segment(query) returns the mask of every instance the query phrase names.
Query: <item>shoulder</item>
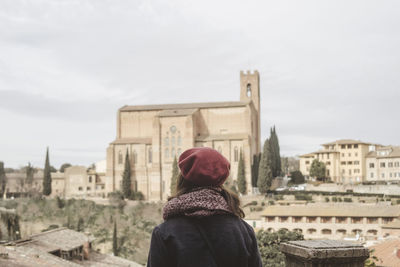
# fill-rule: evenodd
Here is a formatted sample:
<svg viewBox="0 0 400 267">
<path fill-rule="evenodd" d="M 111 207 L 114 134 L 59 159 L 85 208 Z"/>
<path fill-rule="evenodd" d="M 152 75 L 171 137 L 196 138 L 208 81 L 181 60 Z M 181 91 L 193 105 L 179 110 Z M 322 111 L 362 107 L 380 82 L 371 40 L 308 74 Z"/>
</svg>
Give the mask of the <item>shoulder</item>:
<svg viewBox="0 0 400 267">
<path fill-rule="evenodd" d="M 183 217 L 177 217 L 171 218 L 165 221 L 154 228 L 153 233 L 156 234 L 160 235 L 163 239 L 166 239 L 171 236 L 174 235 L 179 232 L 183 232 L 186 230 L 191 230 L 193 226 L 190 223 L 188 218 L 181 216 Z"/>
</svg>

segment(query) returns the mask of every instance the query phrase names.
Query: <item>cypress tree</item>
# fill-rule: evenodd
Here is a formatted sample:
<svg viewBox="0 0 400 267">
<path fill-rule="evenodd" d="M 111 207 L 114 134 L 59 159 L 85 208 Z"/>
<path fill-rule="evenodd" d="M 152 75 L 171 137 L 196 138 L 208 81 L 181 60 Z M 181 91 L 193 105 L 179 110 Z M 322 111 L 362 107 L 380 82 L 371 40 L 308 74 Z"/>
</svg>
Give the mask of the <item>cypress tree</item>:
<svg viewBox="0 0 400 267">
<path fill-rule="evenodd" d="M 30 163 L 29 162 L 26 168 L 26 185 L 27 183 L 30 187 L 31 186 L 33 182 L 34 170 L 34 169 Z"/>
<path fill-rule="evenodd" d="M 122 189 L 124 198 L 130 198 L 132 194 L 131 185 L 131 171 L 130 162 L 129 158 L 128 149 L 127 149 L 126 153 L 124 169 L 122 180 Z"/>
<path fill-rule="evenodd" d="M 274 177 L 279 176 L 281 173 L 282 165 L 280 153 L 280 149 L 279 140 L 276 132 L 275 125 L 273 128 L 274 142 L 274 146 L 275 146 L 274 150 L 275 156 L 274 155 L 275 161 L 275 166 L 276 170 L 275 175 Z"/>
<path fill-rule="evenodd" d="M 113 252 L 114 256 L 118 256 L 119 252 L 118 254 L 118 247 L 117 232 L 117 228 L 116 221 L 114 221 L 113 239 Z"/>
<path fill-rule="evenodd" d="M 50 170 L 49 155 L 49 151 L 47 147 L 46 156 L 45 165 L 44 169 L 43 188 L 43 194 L 47 196 L 49 196 L 50 195 L 52 191 L 51 184 L 52 180 Z"/>
<path fill-rule="evenodd" d="M 4 168 L 4 164 L 1 160 L 0 163 L 0 193 L 1 193 L 0 197 L 2 197 L 5 191 L 6 184 L 7 180 Z"/>
<path fill-rule="evenodd" d="M 240 156 L 238 166 L 238 172 L 237 177 L 238 189 L 241 194 L 246 194 L 247 190 L 247 185 L 245 175 L 245 165 L 242 151 L 240 151 Z"/>
<path fill-rule="evenodd" d="M 264 194 L 267 192 L 271 185 L 273 177 L 272 168 L 271 169 L 272 163 L 272 158 L 271 147 L 269 139 L 267 139 L 264 144 L 263 148 L 263 152 L 260 160 L 258 176 L 257 185 L 259 189 L 260 192 Z"/>
<path fill-rule="evenodd" d="M 261 153 L 257 155 L 253 155 L 252 174 L 251 172 L 252 182 L 252 187 L 257 187 L 258 174 L 260 158 L 261 158 Z"/>
<path fill-rule="evenodd" d="M 83 231 L 84 227 L 84 221 L 82 217 L 80 217 L 77 224 L 77 231 L 79 232 Z"/>
<path fill-rule="evenodd" d="M 175 155 L 172 167 L 172 174 L 171 178 L 170 191 L 171 195 L 174 195 L 176 192 L 177 181 L 179 174 L 178 166 L 177 161 L 177 159 Z"/>
</svg>

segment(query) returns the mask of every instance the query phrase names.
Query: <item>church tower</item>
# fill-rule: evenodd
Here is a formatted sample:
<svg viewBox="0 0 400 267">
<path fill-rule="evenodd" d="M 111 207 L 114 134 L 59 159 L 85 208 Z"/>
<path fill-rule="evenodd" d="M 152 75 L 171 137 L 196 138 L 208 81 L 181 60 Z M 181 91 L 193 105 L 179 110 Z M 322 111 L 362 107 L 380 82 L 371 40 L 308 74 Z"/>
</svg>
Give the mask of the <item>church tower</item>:
<svg viewBox="0 0 400 267">
<path fill-rule="evenodd" d="M 256 154 L 260 153 L 261 149 L 261 144 L 260 113 L 260 85 L 259 72 L 256 70 L 252 72 L 248 70 L 247 72 L 240 71 L 240 101 L 246 101 L 251 100 L 253 103 L 256 110 L 256 118 L 253 122 L 255 127 L 256 149 Z"/>
</svg>

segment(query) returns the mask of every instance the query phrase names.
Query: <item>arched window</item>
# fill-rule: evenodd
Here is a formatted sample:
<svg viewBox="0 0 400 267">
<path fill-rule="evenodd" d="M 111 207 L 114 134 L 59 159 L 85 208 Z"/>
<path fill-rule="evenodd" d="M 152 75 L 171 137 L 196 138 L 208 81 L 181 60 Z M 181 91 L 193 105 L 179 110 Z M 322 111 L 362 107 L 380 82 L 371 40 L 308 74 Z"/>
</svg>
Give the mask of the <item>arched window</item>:
<svg viewBox="0 0 400 267">
<path fill-rule="evenodd" d="M 177 153 L 178 158 L 179 157 L 181 153 L 181 148 L 178 148 Z"/>
<path fill-rule="evenodd" d="M 167 147 L 164 152 L 164 157 L 167 158 L 169 157 L 169 150 Z"/>
<path fill-rule="evenodd" d="M 249 84 L 251 83 L 247 84 L 247 92 L 246 93 L 248 97 L 251 97 L 251 84 Z"/>
<path fill-rule="evenodd" d="M 303 232 L 302 229 L 298 228 L 293 229 L 294 232 L 297 232 L 301 234 Z"/>
<path fill-rule="evenodd" d="M 175 148 L 172 148 L 171 151 L 171 157 L 174 158 L 175 156 Z"/>
<path fill-rule="evenodd" d="M 164 141 L 164 145 L 168 146 L 169 144 L 169 137 L 165 137 Z"/>
<path fill-rule="evenodd" d="M 92 183 L 92 176 L 89 176 L 89 183 Z"/>
<path fill-rule="evenodd" d="M 177 138 L 177 145 L 180 146 L 181 146 L 181 138 L 180 134 Z"/>
<path fill-rule="evenodd" d="M 148 163 L 152 163 L 152 149 L 153 148 L 149 147 L 148 152 Z"/>
<path fill-rule="evenodd" d="M 238 150 L 238 149 L 235 145 L 234 150 L 234 162 L 238 162 L 239 155 Z"/>
<path fill-rule="evenodd" d="M 118 164 L 122 164 L 123 162 L 123 156 L 121 151 L 119 151 L 118 156 Z"/>
<path fill-rule="evenodd" d="M 312 228 L 311 228 L 307 230 L 307 233 L 310 234 L 314 234 L 316 231 L 316 229 Z"/>
<path fill-rule="evenodd" d="M 325 235 L 329 235 L 333 232 L 329 229 L 323 229 L 322 228 L 321 233 Z"/>
<path fill-rule="evenodd" d="M 171 139 L 171 145 L 174 146 L 175 144 L 175 136 L 172 136 Z"/>
</svg>

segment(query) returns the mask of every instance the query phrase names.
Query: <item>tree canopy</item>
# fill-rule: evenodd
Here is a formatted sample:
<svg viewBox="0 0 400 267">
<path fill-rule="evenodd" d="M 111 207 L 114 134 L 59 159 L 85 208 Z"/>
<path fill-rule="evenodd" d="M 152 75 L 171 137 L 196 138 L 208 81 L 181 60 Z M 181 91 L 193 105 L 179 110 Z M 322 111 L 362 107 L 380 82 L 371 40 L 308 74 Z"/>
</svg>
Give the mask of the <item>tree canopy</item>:
<svg viewBox="0 0 400 267">
<path fill-rule="evenodd" d="M 241 150 L 240 153 L 240 154 L 238 166 L 238 172 L 237 177 L 238 189 L 241 194 L 246 194 L 247 192 L 247 186 L 245 174 L 245 164 L 243 154 Z"/>
<path fill-rule="evenodd" d="M 285 267 L 285 258 L 284 254 L 280 250 L 280 243 L 290 241 L 302 240 L 304 239 L 303 235 L 297 232 L 293 232 L 286 230 L 282 229 L 277 232 L 273 232 L 273 233 L 261 230 L 256 234 L 257 241 L 262 261 L 264 267 Z"/>
<path fill-rule="evenodd" d="M 325 180 L 326 176 L 326 168 L 325 164 L 317 159 L 314 159 L 311 165 L 310 170 L 310 176 L 313 177 L 317 178 L 317 180 Z"/>
<path fill-rule="evenodd" d="M 258 188 L 261 193 L 265 194 L 270 188 L 272 181 L 273 177 L 272 168 L 272 153 L 270 144 L 269 139 L 267 139 L 264 144 L 263 148 L 263 152 L 261 156 L 259 167 L 257 183 Z"/>
<path fill-rule="evenodd" d="M 46 156 L 45 165 L 44 169 L 43 188 L 43 195 L 49 196 L 50 195 L 52 191 L 52 187 L 51 182 L 52 184 L 51 172 L 49 158 L 49 150 L 47 147 Z"/>
<path fill-rule="evenodd" d="M 124 169 L 123 173 L 122 182 L 122 189 L 124 198 L 130 198 L 132 194 L 131 181 L 131 168 L 130 163 L 128 149 L 126 152 Z"/>
<path fill-rule="evenodd" d="M 64 173 L 65 169 L 72 166 L 70 163 L 66 163 L 62 164 L 60 168 L 60 172 Z"/>
<path fill-rule="evenodd" d="M 280 175 L 281 173 L 282 163 L 281 165 L 280 149 L 278 137 L 276 132 L 275 125 L 274 127 L 270 129 L 270 134 L 269 143 L 270 141 L 271 157 L 272 157 L 271 164 L 272 174 L 274 178 Z"/>
<path fill-rule="evenodd" d="M 298 171 L 294 171 L 290 173 L 291 178 L 290 182 L 294 184 L 301 184 L 305 182 L 305 179 L 303 175 L 300 171 L 296 170 Z"/>
</svg>

